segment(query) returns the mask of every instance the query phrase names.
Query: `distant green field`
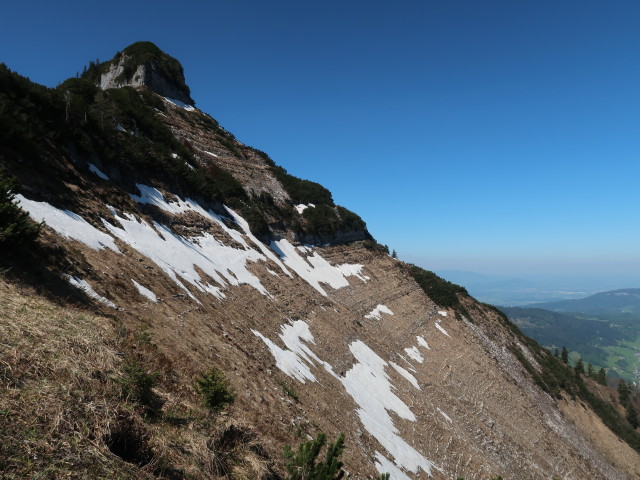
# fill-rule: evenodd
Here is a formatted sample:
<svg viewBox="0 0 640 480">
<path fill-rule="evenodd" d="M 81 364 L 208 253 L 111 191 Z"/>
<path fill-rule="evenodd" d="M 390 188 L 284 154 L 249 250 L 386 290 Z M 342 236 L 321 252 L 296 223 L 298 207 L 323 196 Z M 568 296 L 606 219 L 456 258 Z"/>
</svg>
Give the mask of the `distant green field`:
<svg viewBox="0 0 640 480">
<path fill-rule="evenodd" d="M 506 308 L 501 308 L 513 322 L 526 334 L 550 350 L 564 346 L 571 352 L 570 358 L 573 362 L 580 356 L 585 363 L 592 363 L 596 368 L 605 367 L 611 377 L 619 376 L 629 380 L 640 380 L 635 374 L 636 370 L 640 370 L 640 356 L 635 355 L 640 351 L 640 318 L 629 313 L 589 314 L 581 313 L 575 314 L 555 312 L 542 309 L 524 308 Z"/>
</svg>

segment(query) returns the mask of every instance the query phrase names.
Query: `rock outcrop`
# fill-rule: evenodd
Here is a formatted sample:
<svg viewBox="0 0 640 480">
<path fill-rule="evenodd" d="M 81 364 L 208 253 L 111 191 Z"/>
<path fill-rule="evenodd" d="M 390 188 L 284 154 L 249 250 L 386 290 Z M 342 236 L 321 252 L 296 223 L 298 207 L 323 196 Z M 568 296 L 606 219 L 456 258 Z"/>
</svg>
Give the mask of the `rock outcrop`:
<svg viewBox="0 0 640 480">
<path fill-rule="evenodd" d="M 135 87 L 144 86 L 164 97 L 180 101 L 188 105 L 195 105 L 194 101 L 190 95 L 190 90 L 185 82 L 182 66 L 176 59 L 163 52 L 151 42 L 138 42 L 121 51 L 110 61 L 100 65 L 100 74 L 99 79 L 96 83 L 104 90 L 111 88 L 119 88 L 125 86 L 131 86 Z"/>
</svg>

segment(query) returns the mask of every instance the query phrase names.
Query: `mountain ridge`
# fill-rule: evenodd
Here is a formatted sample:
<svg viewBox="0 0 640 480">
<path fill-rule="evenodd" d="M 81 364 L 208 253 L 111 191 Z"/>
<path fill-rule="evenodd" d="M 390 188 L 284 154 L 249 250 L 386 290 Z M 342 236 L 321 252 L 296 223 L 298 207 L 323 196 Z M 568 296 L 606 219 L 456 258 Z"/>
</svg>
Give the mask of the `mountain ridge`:
<svg viewBox="0 0 640 480">
<path fill-rule="evenodd" d="M 9 387 L 0 399 L 8 406 L 0 427 L 11 433 L 0 466 L 16 479 L 47 470 L 65 478 L 135 478 L 147 473 L 158 478 L 276 478 L 284 474 L 281 449 L 324 432 L 333 437 L 346 433 L 345 468 L 359 479 L 390 472 L 393 479 L 446 478 L 482 479 L 496 475 L 533 480 L 542 477 L 628 479 L 640 474 L 640 443 L 619 415 L 620 406 L 601 406 L 606 392 L 589 380 L 575 375 L 523 334 L 493 307 L 476 302 L 463 288 L 393 258 L 371 238 L 362 219 L 335 204 L 327 188 L 288 174 L 264 153 L 242 144 L 207 114 L 158 95 L 144 85 L 99 89 L 87 78 L 69 79 L 54 90 L 35 85 L 5 69 L 0 69 L 0 127 L 0 162 L 22 185 L 16 201 L 37 221 L 46 222 L 37 246 L 2 262 L 12 268 L 2 276 L 3 299 L 0 321 L 10 336 L 2 346 L 10 363 L 0 378 Z M 194 382 L 212 369 L 224 374 L 236 399 L 222 414 L 206 412 Z M 132 395 L 125 387 L 135 382 L 151 385 L 145 395 Z M 63 305 L 55 307 L 37 293 L 45 290 Z M 73 299 L 86 310 L 65 309 L 65 298 Z M 20 453 L 26 442 L 34 453 L 26 463 Z M 597 407 L 612 409 L 604 416 L 594 413 Z"/>
</svg>

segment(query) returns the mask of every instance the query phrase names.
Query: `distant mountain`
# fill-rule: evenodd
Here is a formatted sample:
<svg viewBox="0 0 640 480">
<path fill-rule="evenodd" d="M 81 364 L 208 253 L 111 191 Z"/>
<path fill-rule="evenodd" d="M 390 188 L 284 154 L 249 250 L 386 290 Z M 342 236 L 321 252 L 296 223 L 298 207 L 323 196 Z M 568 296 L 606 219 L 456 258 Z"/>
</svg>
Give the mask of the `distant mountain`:
<svg viewBox="0 0 640 480">
<path fill-rule="evenodd" d="M 640 289 L 636 288 L 629 288 L 598 293 L 582 299 L 567 300 L 527 305 L 527 307 L 538 308 L 549 310 L 556 312 L 575 312 L 590 315 L 601 315 L 620 314 L 640 317 Z"/>
</svg>

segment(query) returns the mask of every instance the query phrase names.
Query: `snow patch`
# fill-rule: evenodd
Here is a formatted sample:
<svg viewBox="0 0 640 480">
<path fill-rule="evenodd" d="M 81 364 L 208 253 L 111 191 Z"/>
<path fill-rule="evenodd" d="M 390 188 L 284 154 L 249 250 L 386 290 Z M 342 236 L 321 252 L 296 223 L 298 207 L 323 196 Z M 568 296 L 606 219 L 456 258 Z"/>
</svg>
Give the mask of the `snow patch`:
<svg viewBox="0 0 640 480">
<path fill-rule="evenodd" d="M 442 316 L 447 317 L 448 315 L 446 311 L 438 311 L 437 313 Z"/>
<path fill-rule="evenodd" d="M 372 319 L 381 320 L 382 318 L 382 313 L 385 313 L 389 315 L 394 315 L 392 311 L 387 307 L 385 305 L 379 304 L 368 314 L 364 317 L 368 319 Z"/>
<path fill-rule="evenodd" d="M 408 476 L 391 461 L 376 450 L 375 455 L 376 459 L 375 466 L 379 473 L 383 474 L 387 473 L 390 474 L 390 480 L 412 480 Z"/>
<path fill-rule="evenodd" d="M 423 363 L 424 359 L 417 347 L 413 347 L 409 348 L 405 348 L 404 350 L 410 358 L 414 359 L 415 360 L 420 363 Z"/>
<path fill-rule="evenodd" d="M 371 278 L 362 274 L 362 270 L 364 266 L 360 264 L 342 264 L 336 267 L 342 272 L 342 274 L 347 277 L 350 276 L 355 276 L 361 280 L 366 283 Z"/>
<path fill-rule="evenodd" d="M 421 390 L 418 383 L 416 379 L 410 372 L 391 361 L 389 363 L 397 372 L 411 383 L 417 390 Z"/>
<path fill-rule="evenodd" d="M 95 228 L 80 216 L 68 210 L 60 210 L 45 202 L 38 202 L 30 200 L 19 194 L 15 196 L 19 206 L 29 213 L 29 214 L 36 222 L 44 222 L 62 237 L 76 240 L 95 250 L 100 250 L 106 248 L 113 250 L 114 252 L 121 253 L 111 236 Z"/>
<path fill-rule="evenodd" d="M 430 348 L 428 344 L 425 339 L 421 336 L 418 336 L 416 337 L 419 345 L 425 348 L 430 350 Z"/>
<path fill-rule="evenodd" d="M 92 163 L 88 163 L 89 170 L 92 172 L 100 178 L 104 180 L 109 180 L 109 177 L 105 174 Z"/>
<path fill-rule="evenodd" d="M 350 349 L 357 361 L 341 380 L 347 392 L 359 406 L 357 413 L 364 427 L 394 458 L 395 465 L 416 474 L 420 468 L 430 476 L 435 465 L 424 457 L 401 437 L 389 412 L 393 412 L 402 419 L 415 422 L 416 418 L 407 405 L 393 393 L 393 387 L 384 369 L 387 363 L 363 342 L 358 340 L 350 344 Z M 389 467 L 390 462 L 384 464 L 378 456 L 378 461 L 385 467 Z"/>
<path fill-rule="evenodd" d="M 448 337 L 450 337 L 450 336 L 447 332 L 440 324 L 436 322 L 435 324 L 436 328 L 440 331 L 445 335 Z"/>
<path fill-rule="evenodd" d="M 280 338 L 285 345 L 286 349 L 280 347 L 257 331 L 251 330 L 254 334 L 263 340 L 276 360 L 276 366 L 286 374 L 303 382 L 317 380 L 309 367 L 319 363 L 335 378 L 339 380 L 358 406 L 357 413 L 364 428 L 394 457 L 394 463 L 376 452 L 378 472 L 391 473 L 401 480 L 408 478 L 401 469 L 414 473 L 421 469 L 429 475 L 436 466 L 400 437 L 399 431 L 393 423 L 392 412 L 402 419 L 415 422 L 416 418 L 412 411 L 394 392 L 394 388 L 384 368 L 389 365 L 363 342 L 358 340 L 351 343 L 349 347 L 356 361 L 343 377 L 338 377 L 328 363 L 323 361 L 312 352 L 307 344 L 315 342 L 308 326 L 304 321 L 299 320 L 281 327 Z M 418 388 L 416 379 L 407 371 L 391 363 L 392 367 Z"/>
<path fill-rule="evenodd" d="M 117 309 L 115 304 L 109 300 L 103 297 L 96 293 L 93 289 L 87 282 L 76 277 L 71 275 L 64 274 L 65 278 L 69 284 L 83 291 L 87 295 L 91 298 L 111 308 Z"/>
<path fill-rule="evenodd" d="M 314 366 L 314 362 L 322 365 L 332 376 L 337 377 L 330 365 L 317 357 L 303 341 L 309 343 L 314 343 L 314 338 L 310 331 L 308 324 L 302 320 L 298 320 L 281 326 L 281 333 L 279 337 L 287 348 L 283 349 L 256 330 L 251 329 L 255 335 L 262 339 L 269 349 L 276 360 L 276 366 L 287 375 L 298 380 L 303 383 L 307 380 L 313 382 L 318 381 L 307 364 Z"/>
<path fill-rule="evenodd" d="M 179 100 L 166 97 L 164 97 L 167 101 L 185 110 L 190 111 L 194 111 L 197 109 L 193 106 L 185 103 Z"/>
<path fill-rule="evenodd" d="M 447 422 L 452 423 L 452 419 L 445 413 L 439 408 L 437 406 L 437 411 L 444 417 Z"/>
<path fill-rule="evenodd" d="M 217 158 L 218 158 L 218 154 L 217 156 L 215 153 L 208 151 L 204 151 L 204 153 L 214 157 Z"/>
<path fill-rule="evenodd" d="M 220 288 L 207 283 L 196 270 L 197 267 L 221 286 L 248 284 L 264 295 L 270 296 L 256 276 L 247 269 L 247 263 L 265 260 L 264 256 L 252 249 L 238 249 L 225 245 L 208 233 L 201 236 L 188 238 L 175 234 L 166 226 L 153 221 L 153 225 L 126 213 L 121 217 L 114 213 L 114 216 L 122 228 L 115 226 L 103 219 L 104 226 L 115 236 L 154 262 L 182 289 L 192 298 L 197 301 L 178 277 L 193 285 L 198 291 L 210 293 L 220 299 L 225 297 Z"/>
<path fill-rule="evenodd" d="M 311 203 L 308 204 L 299 204 L 294 206 L 294 207 L 300 215 L 301 214 L 308 208 L 315 208 L 315 205 Z"/>
<path fill-rule="evenodd" d="M 280 257 L 286 266 L 290 268 L 315 289 L 324 296 L 328 296 L 326 292 L 320 285 L 321 282 L 329 285 L 336 290 L 350 285 L 345 277 L 354 275 L 358 276 L 362 268 L 362 265 L 350 265 L 346 264 L 338 267 L 333 266 L 316 252 L 310 255 L 303 257 L 298 253 L 298 249 L 285 239 L 271 242 L 271 249 L 275 251 Z M 303 251 L 309 254 L 313 250 L 308 247 L 303 247 Z"/>
<path fill-rule="evenodd" d="M 147 298 L 151 301 L 155 303 L 157 302 L 157 298 L 156 296 L 152 291 L 145 287 L 140 284 L 133 279 L 131 279 L 132 282 L 140 294 Z"/>
</svg>

